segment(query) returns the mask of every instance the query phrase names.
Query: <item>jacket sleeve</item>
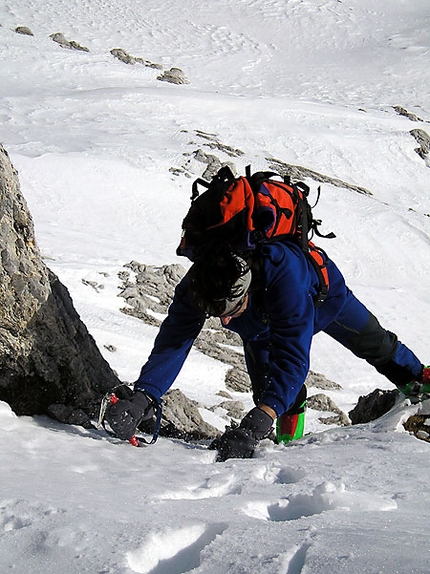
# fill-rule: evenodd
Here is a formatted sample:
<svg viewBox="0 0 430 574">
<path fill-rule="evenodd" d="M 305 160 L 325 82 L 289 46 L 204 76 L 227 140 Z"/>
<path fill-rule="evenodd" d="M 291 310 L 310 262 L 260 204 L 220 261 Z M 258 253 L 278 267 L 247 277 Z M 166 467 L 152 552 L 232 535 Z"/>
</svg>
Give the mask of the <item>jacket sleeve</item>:
<svg viewBox="0 0 430 574">
<path fill-rule="evenodd" d="M 188 290 L 188 280 L 186 275 L 176 288 L 174 298 L 169 308 L 168 315 L 162 324 L 155 340 L 153 349 L 146 363 L 142 368 L 139 378 L 135 384 L 135 390 L 144 390 L 158 400 L 163 396 L 173 383 L 180 371 L 196 338 L 202 329 L 205 319 L 204 313 L 192 304 Z"/>
<path fill-rule="evenodd" d="M 315 277 L 303 254 L 293 249 L 279 249 L 278 253 L 272 250 L 272 256 L 266 260 L 266 283 L 265 306 L 270 318 L 270 364 L 266 387 L 260 398 L 261 403 L 272 407 L 279 416 L 292 406 L 306 378 L 309 368 L 309 354 L 314 331 L 315 309 L 313 299 L 315 291 Z"/>
</svg>

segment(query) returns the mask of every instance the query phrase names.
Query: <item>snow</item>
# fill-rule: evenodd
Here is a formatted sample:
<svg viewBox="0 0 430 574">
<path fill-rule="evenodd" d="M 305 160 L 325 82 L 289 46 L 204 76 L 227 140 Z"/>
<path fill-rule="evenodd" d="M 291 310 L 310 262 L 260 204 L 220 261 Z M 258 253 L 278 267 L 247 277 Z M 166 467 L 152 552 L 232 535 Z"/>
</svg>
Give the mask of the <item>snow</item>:
<svg viewBox="0 0 430 574">
<path fill-rule="evenodd" d="M 268 156 L 300 165 L 373 191 L 370 197 L 324 183 L 316 214 L 338 238 L 319 242 L 340 266 L 351 288 L 424 362 L 429 361 L 426 320 L 430 315 L 428 276 L 430 237 L 430 164 L 418 156 L 410 129 L 430 129 L 430 7 L 427 0 L 224 0 L 213 3 L 189 0 L 139 2 L 135 0 L 3 0 L 0 10 L 0 139 L 18 170 L 23 193 L 35 221 L 36 237 L 47 264 L 70 290 L 77 309 L 102 352 L 123 381 L 134 381 L 150 350 L 157 330 L 121 313 L 118 274 L 130 260 L 157 265 L 187 262 L 175 256 L 181 221 L 189 204 L 191 181 L 206 168 L 191 155 L 198 148 L 234 162 L 240 171 L 250 162 L 254 169 L 266 168 Z M 400 422 L 421 408 L 404 404 L 374 423 L 344 428 L 325 428 L 309 410 L 305 439 L 286 447 L 264 441 L 253 459 L 215 463 L 212 450 L 163 438 L 154 446 L 138 449 L 78 427 L 65 427 L 45 417 L 16 417 L 6 403 L 0 403 L 0 441 L 3 473 L 0 478 L 0 560 L 3 572 L 58 574 L 127 574 L 244 573 L 279 574 L 430 573 L 427 527 L 430 517 L 428 488 L 429 444 L 405 433 Z M 329 395 L 347 413 L 360 395 L 391 384 L 322 334 L 313 343 L 312 367 L 343 386 Z M 219 403 L 225 366 L 193 350 L 175 385 L 207 408 Z M 176 86 L 156 80 L 159 71 L 139 65 L 127 66 L 108 53 L 117 48 L 165 67 L 181 67 L 190 83 Z M 48 37 L 58 31 L 89 49 L 89 53 L 63 49 Z M 207 145 L 199 130 L 245 154 L 234 158 Z M 413 122 L 392 110 L 399 104 L 425 121 Z M 223 428 L 223 418 L 202 408 L 206 420 Z M 35 36 L 17 35 L 14 28 L 27 25 Z M 250 396 L 234 395 L 251 407 Z M 169 168 L 183 168 L 183 175 L 174 175 Z"/>
</svg>

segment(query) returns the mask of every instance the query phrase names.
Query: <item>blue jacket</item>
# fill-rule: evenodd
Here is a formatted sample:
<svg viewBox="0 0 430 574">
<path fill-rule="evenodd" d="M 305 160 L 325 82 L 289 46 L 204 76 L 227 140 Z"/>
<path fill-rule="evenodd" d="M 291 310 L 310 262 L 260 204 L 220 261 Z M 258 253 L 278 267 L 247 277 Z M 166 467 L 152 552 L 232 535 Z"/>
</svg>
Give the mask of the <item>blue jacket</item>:
<svg viewBox="0 0 430 574">
<path fill-rule="evenodd" d="M 350 294 L 341 273 L 331 260 L 326 261 L 330 283 L 327 299 L 316 309 L 312 298 L 317 294 L 319 283 L 316 272 L 299 247 L 292 243 L 272 243 L 264 246 L 262 253 L 262 273 L 264 288 L 262 299 L 251 292 L 247 309 L 242 315 L 230 321 L 227 328 L 239 334 L 244 341 L 254 342 L 262 352 L 261 360 L 268 360 L 269 368 L 266 387 L 260 401 L 271 407 L 280 415 L 292 405 L 306 378 L 309 368 L 309 357 L 312 338 L 315 333 L 324 329 L 335 320 L 341 311 Z M 189 293 L 187 275 L 178 285 L 166 319 L 161 326 L 148 361 L 142 368 L 139 378 L 135 385 L 135 390 L 144 390 L 158 400 L 169 389 L 179 373 L 196 337 L 202 329 L 205 319 L 204 313 L 193 305 Z"/>
</svg>

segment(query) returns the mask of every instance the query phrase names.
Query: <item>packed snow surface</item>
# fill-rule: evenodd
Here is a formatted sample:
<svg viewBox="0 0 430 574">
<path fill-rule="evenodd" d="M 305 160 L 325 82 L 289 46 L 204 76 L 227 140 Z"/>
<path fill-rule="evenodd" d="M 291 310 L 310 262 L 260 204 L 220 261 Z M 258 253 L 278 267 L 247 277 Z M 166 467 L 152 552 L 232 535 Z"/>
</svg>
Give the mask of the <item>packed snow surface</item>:
<svg viewBox="0 0 430 574">
<path fill-rule="evenodd" d="M 151 349 L 156 330 L 122 313 L 118 274 L 130 260 L 156 265 L 187 262 L 175 256 L 182 219 L 189 204 L 191 182 L 207 168 L 193 156 L 197 149 L 234 163 L 240 172 L 248 164 L 266 170 L 271 157 L 371 190 L 370 196 L 325 183 L 315 213 L 338 238 L 319 242 L 340 266 L 351 289 L 425 362 L 430 362 L 428 343 L 430 236 L 430 158 L 418 155 L 411 129 L 430 131 L 430 5 L 428 0 L 221 0 L 211 3 L 198 0 L 109 0 L 3 0 L 0 9 L 0 138 L 19 173 L 22 190 L 34 219 L 38 243 L 47 264 L 69 289 L 77 309 L 102 352 L 122 380 L 132 382 Z M 155 446 L 137 449 L 96 432 L 58 424 L 44 417 L 16 417 L 6 403 L 0 403 L 0 438 L 2 470 L 0 481 L 0 561 L 3 572 L 61 574 L 198 574 L 325 574 L 430 573 L 429 536 L 429 444 L 405 433 L 401 421 L 421 408 L 404 404 L 373 424 L 339 428 L 322 426 L 316 412 L 308 412 L 307 437 L 288 447 L 263 441 L 254 459 L 216 463 L 207 446 L 160 438 Z M 318 335 L 312 348 L 312 368 L 343 386 L 329 394 L 346 413 L 362 394 L 392 385 L 324 335 Z M 207 408 L 224 400 L 216 394 L 224 385 L 225 366 L 193 350 L 175 385 Z M 163 71 L 141 63 L 127 66 L 109 53 L 115 47 L 164 69 L 180 68 L 189 82 L 180 86 L 157 80 Z M 49 37 L 58 31 L 89 50 L 65 49 Z M 225 420 L 202 408 L 204 417 L 222 430 Z M 396 105 L 416 115 L 416 122 L 394 110 Z M 29 26 L 33 36 L 15 33 L 17 26 Z M 250 396 L 232 393 L 250 407 Z M 317 182 L 307 181 L 316 193 Z"/>
</svg>

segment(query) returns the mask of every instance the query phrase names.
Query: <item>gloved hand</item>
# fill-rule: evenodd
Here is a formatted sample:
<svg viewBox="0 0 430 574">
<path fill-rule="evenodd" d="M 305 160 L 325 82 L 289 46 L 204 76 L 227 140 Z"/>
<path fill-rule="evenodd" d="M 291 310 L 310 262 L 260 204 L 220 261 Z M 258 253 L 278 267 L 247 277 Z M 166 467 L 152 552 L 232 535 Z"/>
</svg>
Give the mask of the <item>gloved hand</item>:
<svg viewBox="0 0 430 574">
<path fill-rule="evenodd" d="M 143 421 L 152 418 L 154 413 L 153 400 L 141 391 L 134 391 L 128 399 L 120 399 L 115 403 L 108 406 L 105 415 L 105 419 L 109 424 L 112 430 L 118 438 L 125 440 L 129 440 L 135 435 L 138 425 Z"/>
<path fill-rule="evenodd" d="M 212 450 L 218 450 L 218 454 L 216 460 L 218 462 L 223 462 L 230 458 L 251 458 L 258 443 L 261 439 L 268 435 L 272 427 L 273 421 L 272 417 L 258 407 L 254 407 L 242 420 L 239 427 L 235 428 L 229 429 L 220 437 L 214 440 L 209 447 Z"/>
</svg>

